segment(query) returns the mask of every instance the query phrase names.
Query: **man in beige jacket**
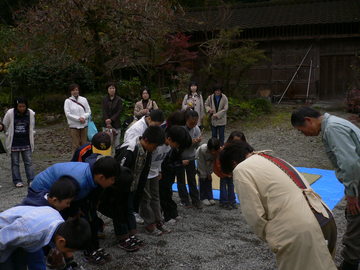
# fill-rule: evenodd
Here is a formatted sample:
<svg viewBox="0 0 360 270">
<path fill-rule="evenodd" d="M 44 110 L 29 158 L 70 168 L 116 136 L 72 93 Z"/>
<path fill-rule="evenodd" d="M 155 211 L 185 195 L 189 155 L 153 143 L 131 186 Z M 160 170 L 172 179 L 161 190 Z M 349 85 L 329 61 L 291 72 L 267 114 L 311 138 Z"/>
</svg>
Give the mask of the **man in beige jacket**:
<svg viewBox="0 0 360 270">
<path fill-rule="evenodd" d="M 233 176 L 235 187 L 240 199 L 240 203 L 243 215 L 248 223 L 259 237 L 268 243 L 271 249 L 276 255 L 277 266 L 281 270 L 337 270 L 330 253 L 334 253 L 336 242 L 336 226 L 332 214 L 317 194 L 313 192 L 309 185 L 297 170 L 285 161 L 260 152 L 254 152 L 251 146 L 244 142 L 238 142 L 226 146 L 220 155 L 222 170 L 226 173 L 233 171 Z"/>
</svg>

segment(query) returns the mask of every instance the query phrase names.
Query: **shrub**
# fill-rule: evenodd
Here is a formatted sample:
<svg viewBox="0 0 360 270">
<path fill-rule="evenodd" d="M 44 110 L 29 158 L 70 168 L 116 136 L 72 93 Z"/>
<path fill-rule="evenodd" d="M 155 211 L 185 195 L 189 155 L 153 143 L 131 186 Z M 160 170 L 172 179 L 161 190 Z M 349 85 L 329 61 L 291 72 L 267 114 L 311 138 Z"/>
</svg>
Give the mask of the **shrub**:
<svg viewBox="0 0 360 270">
<path fill-rule="evenodd" d="M 271 103 L 267 100 L 259 98 L 250 100 L 248 101 L 240 101 L 239 99 L 235 98 L 229 97 L 229 105 L 228 116 L 230 121 L 235 121 L 241 119 L 250 119 L 263 114 L 270 113 L 271 111 Z"/>
</svg>

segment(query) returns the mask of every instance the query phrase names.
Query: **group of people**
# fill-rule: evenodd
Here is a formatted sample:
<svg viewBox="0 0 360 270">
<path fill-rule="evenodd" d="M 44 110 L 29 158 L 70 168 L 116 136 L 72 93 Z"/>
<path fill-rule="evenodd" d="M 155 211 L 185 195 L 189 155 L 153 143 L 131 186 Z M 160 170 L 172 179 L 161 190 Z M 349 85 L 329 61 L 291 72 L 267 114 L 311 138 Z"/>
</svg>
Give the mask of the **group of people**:
<svg viewBox="0 0 360 270">
<path fill-rule="evenodd" d="M 116 138 L 120 132 L 121 99 L 116 95 L 116 87 L 113 83 L 107 86 L 108 95 L 103 100 L 104 131 L 97 133 L 89 143 L 86 139 L 86 124 L 91 114 L 90 107 L 85 98 L 79 96 L 79 85 L 70 86 L 71 97 L 66 100 L 64 107 L 72 137 L 73 155 L 71 162 L 55 164 L 35 176 L 28 174 L 29 187 L 27 196 L 19 205 L 0 213 L 0 269 L 46 269 L 46 265 L 59 264 L 65 269 L 76 269 L 77 265 L 73 258 L 73 251 L 79 249 L 84 250 L 84 257 L 90 264 L 101 265 L 111 260 L 111 255 L 100 247 L 99 239 L 103 236 L 104 223 L 98 216 L 98 211 L 112 220 L 118 247 L 128 252 L 134 252 L 144 247 L 144 241 L 138 235 L 137 223 L 142 222 L 145 231 L 150 234 L 161 235 L 171 232 L 170 225 L 180 221 L 177 204 L 173 198 L 173 185 L 176 179 L 181 205 L 187 208 L 201 209 L 215 204 L 212 192 L 212 178 L 213 172 L 220 177 L 220 206 L 229 210 L 237 208 L 234 186 L 241 201 L 240 206 L 246 220 L 258 236 L 267 242 L 276 256 L 278 268 L 282 270 L 313 269 L 337 269 L 333 260 L 335 254 L 337 229 L 331 210 L 311 188 L 305 179 L 291 164 L 264 151 L 255 151 L 246 141 L 245 134 L 233 130 L 225 144 L 224 132 L 228 102 L 220 87 L 213 88 L 214 93 L 204 102 L 196 84 L 192 82 L 182 104 L 182 110 L 174 112 L 165 120 L 164 114 L 150 98 L 150 90 L 144 89 L 141 93 L 142 100 L 136 103 L 134 113 L 136 120 L 125 131 L 123 144 Z M 348 223 L 344 239 L 343 261 L 339 269 L 346 270 L 357 270 L 360 256 L 360 211 L 359 202 L 360 180 L 360 130 L 348 121 L 328 114 L 322 115 L 311 108 L 305 107 L 293 113 L 291 120 L 294 127 L 308 136 L 315 136 L 321 133 L 329 157 L 337 171 L 338 179 L 344 183 L 347 202 L 346 216 Z M 13 139 L 8 152 L 33 151 L 33 139 L 30 135 L 33 113 L 22 100 L 18 99 L 7 121 L 5 116 L 2 127 L 9 133 L 12 124 Z M 204 144 L 201 123 L 206 114 L 211 118 L 212 137 Z M 59 255 L 60 260 L 53 259 L 53 254 Z M 112 146 L 116 152 L 112 158 Z M 196 180 L 197 173 L 199 187 Z"/>
</svg>

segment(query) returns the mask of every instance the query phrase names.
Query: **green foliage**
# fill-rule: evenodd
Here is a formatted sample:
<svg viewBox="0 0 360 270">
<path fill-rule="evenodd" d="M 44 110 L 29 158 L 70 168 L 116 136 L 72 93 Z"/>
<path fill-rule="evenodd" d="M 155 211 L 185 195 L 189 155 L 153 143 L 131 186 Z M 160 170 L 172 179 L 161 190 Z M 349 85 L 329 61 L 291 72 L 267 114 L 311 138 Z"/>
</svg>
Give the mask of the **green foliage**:
<svg viewBox="0 0 360 270">
<path fill-rule="evenodd" d="M 207 63 L 201 71 L 208 75 L 208 82 L 213 83 L 215 82 L 223 85 L 226 91 L 231 91 L 232 94 L 243 91 L 239 87 L 244 80 L 244 74 L 254 65 L 260 61 L 266 59 L 264 51 L 257 49 L 257 43 L 250 41 L 244 41 L 240 42 L 238 41 L 241 34 L 242 30 L 238 28 L 233 28 L 231 29 L 221 30 L 219 35 L 215 38 L 207 41 L 200 46 L 207 57 Z"/>
<path fill-rule="evenodd" d="M 38 95 L 29 100 L 29 107 L 35 111 L 36 112 L 58 114 L 63 114 L 64 112 L 64 102 L 67 97 L 65 94 L 49 93 L 51 94 L 46 94 Z"/>
<path fill-rule="evenodd" d="M 257 116 L 265 114 L 271 113 L 272 107 L 272 106 L 269 100 L 259 98 L 257 99 L 252 99 L 248 101 L 240 101 L 239 99 L 235 98 L 229 97 L 229 105 L 228 116 L 230 121 L 235 121 L 240 119 L 244 120 L 247 119 L 251 119 Z"/>
<path fill-rule="evenodd" d="M 94 77 L 91 71 L 87 68 L 79 63 L 73 62 L 69 58 L 67 63 L 65 59 L 59 59 L 55 57 L 46 60 L 33 57 L 28 57 L 12 61 L 8 68 L 8 72 L 7 79 L 14 92 L 14 95 L 23 95 L 29 97 L 36 95 L 40 95 L 44 93 L 68 93 L 68 85 L 75 82 L 80 85 L 82 93 L 94 90 Z"/>
<path fill-rule="evenodd" d="M 159 91 L 156 91 L 152 96 L 152 100 L 153 98 L 156 102 L 160 110 L 161 109 L 164 113 L 165 117 L 169 116 L 171 113 L 181 108 L 179 103 L 176 102 L 174 103 L 166 99 L 163 95 L 159 94 Z"/>
</svg>

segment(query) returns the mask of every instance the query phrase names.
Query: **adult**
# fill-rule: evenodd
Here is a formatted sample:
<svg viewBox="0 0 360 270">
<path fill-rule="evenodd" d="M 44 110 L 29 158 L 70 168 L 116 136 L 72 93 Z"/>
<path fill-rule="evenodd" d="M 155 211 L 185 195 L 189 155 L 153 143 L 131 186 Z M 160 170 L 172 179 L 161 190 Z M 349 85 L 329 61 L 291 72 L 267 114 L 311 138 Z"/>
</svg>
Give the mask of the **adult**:
<svg viewBox="0 0 360 270">
<path fill-rule="evenodd" d="M 22 180 L 19 168 L 20 157 L 20 153 L 24 163 L 26 176 L 29 183 L 34 179 L 34 171 L 32 165 L 32 152 L 34 151 L 35 117 L 34 111 L 28 108 L 27 100 L 23 98 L 15 98 L 13 108 L 8 110 L 4 117 L 3 123 L 5 131 L 6 139 L 5 143 L 7 153 L 10 153 L 11 157 L 11 161 L 12 179 L 15 186 L 20 188 L 24 186 Z"/>
<path fill-rule="evenodd" d="M 65 100 L 64 105 L 64 109 L 68 124 L 70 129 L 70 133 L 72 140 L 72 153 L 74 153 L 77 148 L 83 145 L 87 142 L 87 132 L 88 120 L 91 114 L 91 110 L 86 98 L 79 95 L 80 89 L 79 84 L 70 84 L 69 89 L 71 96 Z"/>
<path fill-rule="evenodd" d="M 205 108 L 211 119 L 211 123 L 212 137 L 219 138 L 221 145 L 224 145 L 224 140 L 225 126 L 227 122 L 228 98 L 221 92 L 223 92 L 222 87 L 217 86 L 213 88 L 213 93 L 207 99 L 205 103 Z"/>
<path fill-rule="evenodd" d="M 321 136 L 327 154 L 332 164 L 336 169 L 336 175 L 340 182 L 344 183 L 347 203 L 345 213 L 347 221 L 347 227 L 343 239 L 344 247 L 342 251 L 343 261 L 340 267 L 343 270 L 357 270 L 360 258 L 360 202 L 359 198 L 360 190 L 360 129 L 350 122 L 344 119 L 326 113 L 322 115 L 317 111 L 309 107 L 303 107 L 292 113 L 291 120 L 292 125 L 306 136 Z"/>
<path fill-rule="evenodd" d="M 285 161 L 261 152 L 253 152 L 252 147 L 245 142 L 235 142 L 226 146 L 220 154 L 221 167 L 224 173 L 232 173 L 236 189 L 241 201 L 240 205 L 245 219 L 259 237 L 267 242 L 276 256 L 277 265 L 280 270 L 337 270 L 331 255 L 335 251 L 336 242 L 336 225 L 331 212 L 312 189 L 305 179 L 295 168 Z"/>
<path fill-rule="evenodd" d="M 144 116 L 149 115 L 149 114 L 152 110 L 156 110 L 159 108 L 158 107 L 155 101 L 150 99 L 151 95 L 150 91 L 145 86 L 140 92 L 141 100 L 135 103 L 134 114 L 135 118 L 139 119 Z"/>
<path fill-rule="evenodd" d="M 110 130 L 113 136 L 113 142 L 114 148 L 120 144 L 121 126 L 120 119 L 120 115 L 122 111 L 122 101 L 120 97 L 116 93 L 117 89 L 115 83 L 108 83 L 106 87 L 108 94 L 104 97 L 102 105 L 103 121 L 103 125 L 104 129 Z"/>
<path fill-rule="evenodd" d="M 183 111 L 190 110 L 188 109 L 194 110 L 198 113 L 199 117 L 197 125 L 201 127 L 202 120 L 204 116 L 204 104 L 202 95 L 198 92 L 198 84 L 195 82 L 191 82 L 189 85 L 188 92 L 185 96 L 182 103 L 182 109 Z"/>
</svg>

